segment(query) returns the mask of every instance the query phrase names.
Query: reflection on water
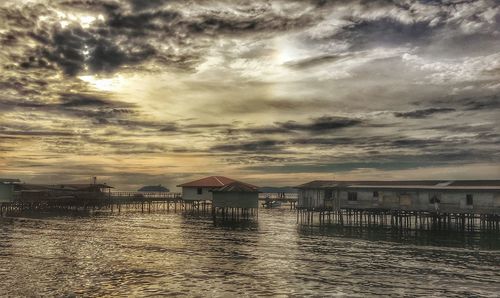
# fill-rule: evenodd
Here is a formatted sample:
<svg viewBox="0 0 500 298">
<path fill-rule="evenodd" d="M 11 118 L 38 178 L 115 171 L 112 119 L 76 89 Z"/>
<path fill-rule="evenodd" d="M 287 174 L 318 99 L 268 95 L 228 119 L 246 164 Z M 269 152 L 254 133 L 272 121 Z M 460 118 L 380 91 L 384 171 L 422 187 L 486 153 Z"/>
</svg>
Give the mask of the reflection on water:
<svg viewBox="0 0 500 298">
<path fill-rule="evenodd" d="M 437 232 L 399 232 L 388 229 L 370 229 L 331 227 L 316 228 L 297 226 L 294 211 L 265 209 L 259 211 L 259 219 L 242 222 L 213 222 L 210 217 L 169 213 L 146 214 L 132 213 L 73 216 L 47 216 L 0 219 L 0 296 L 56 296 L 79 295 L 87 296 L 120 295 L 135 296 L 162 295 L 217 296 L 254 295 L 331 295 L 340 294 L 366 296 L 371 294 L 394 295 L 468 296 L 472 295 L 495 296 L 500 292 L 500 247 L 498 234 L 473 234 Z"/>
<path fill-rule="evenodd" d="M 399 230 L 388 227 L 358 227 L 333 225 L 319 227 L 301 226 L 298 227 L 298 233 L 305 235 L 309 235 L 339 237 L 355 238 L 372 241 L 385 241 L 403 244 L 409 244 L 423 246 L 443 246 L 461 248 L 491 250 L 500 250 L 500 233 L 493 231 L 477 232 L 450 230 Z"/>
</svg>

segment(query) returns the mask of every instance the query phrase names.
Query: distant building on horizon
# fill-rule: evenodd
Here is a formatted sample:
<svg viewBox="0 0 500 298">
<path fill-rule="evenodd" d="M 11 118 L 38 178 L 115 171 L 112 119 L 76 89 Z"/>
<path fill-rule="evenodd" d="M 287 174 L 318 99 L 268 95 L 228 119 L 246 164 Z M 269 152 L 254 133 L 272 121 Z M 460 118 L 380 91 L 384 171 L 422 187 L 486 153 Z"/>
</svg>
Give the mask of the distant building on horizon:
<svg viewBox="0 0 500 298">
<path fill-rule="evenodd" d="M 160 184 L 158 185 L 144 186 L 137 190 L 139 192 L 152 192 L 161 193 L 170 192 L 170 190 Z"/>
</svg>

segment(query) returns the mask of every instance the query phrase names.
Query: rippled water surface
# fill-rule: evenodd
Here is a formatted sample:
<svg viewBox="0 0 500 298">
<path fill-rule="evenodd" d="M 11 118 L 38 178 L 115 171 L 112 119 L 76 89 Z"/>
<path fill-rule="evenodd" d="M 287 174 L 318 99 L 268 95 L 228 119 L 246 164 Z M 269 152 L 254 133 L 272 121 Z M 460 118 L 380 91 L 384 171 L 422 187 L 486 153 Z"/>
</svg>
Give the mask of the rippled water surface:
<svg viewBox="0 0 500 298">
<path fill-rule="evenodd" d="M 214 224 L 211 219 L 172 213 L 143 214 L 137 213 L 108 214 L 81 216 L 60 216 L 0 218 L 0 296 L 156 296 L 163 295 L 204 296 L 223 296 L 227 297 L 272 295 L 277 296 L 331 296 L 335 295 L 364 296 L 370 295 L 485 296 L 497 297 L 500 293 L 500 241 L 498 234 L 465 235 L 458 233 L 434 233 L 404 234 L 381 230 L 298 227 L 294 211 L 284 210 L 260 210 L 258 221 L 237 224 L 221 223 Z"/>
</svg>

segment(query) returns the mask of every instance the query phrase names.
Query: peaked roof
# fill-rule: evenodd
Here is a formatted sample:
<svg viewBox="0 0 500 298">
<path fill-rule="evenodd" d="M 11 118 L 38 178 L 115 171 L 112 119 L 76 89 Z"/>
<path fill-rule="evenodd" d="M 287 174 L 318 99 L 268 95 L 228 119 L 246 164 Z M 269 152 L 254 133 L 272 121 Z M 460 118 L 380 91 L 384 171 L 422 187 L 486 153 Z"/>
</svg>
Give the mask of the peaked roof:
<svg viewBox="0 0 500 298">
<path fill-rule="evenodd" d="M 253 185 L 237 181 L 236 181 L 217 189 L 211 191 L 216 192 L 259 192 L 258 187 Z"/>
<path fill-rule="evenodd" d="M 227 177 L 221 176 L 210 176 L 204 178 L 186 183 L 182 184 L 176 186 L 179 187 L 216 187 L 218 188 L 226 186 L 236 182 L 252 187 L 257 188 L 259 187 L 253 185 L 238 181 Z"/>
<path fill-rule="evenodd" d="M 322 188 L 345 187 L 376 187 L 399 188 L 423 188 L 462 189 L 495 189 L 500 188 L 500 180 L 426 180 L 394 181 L 347 181 L 325 180 L 316 180 L 295 187 L 307 189 L 310 188 Z"/>
<path fill-rule="evenodd" d="M 161 185 L 155 185 L 151 186 L 145 186 L 137 190 L 140 192 L 167 192 L 171 191 L 167 188 Z"/>
</svg>

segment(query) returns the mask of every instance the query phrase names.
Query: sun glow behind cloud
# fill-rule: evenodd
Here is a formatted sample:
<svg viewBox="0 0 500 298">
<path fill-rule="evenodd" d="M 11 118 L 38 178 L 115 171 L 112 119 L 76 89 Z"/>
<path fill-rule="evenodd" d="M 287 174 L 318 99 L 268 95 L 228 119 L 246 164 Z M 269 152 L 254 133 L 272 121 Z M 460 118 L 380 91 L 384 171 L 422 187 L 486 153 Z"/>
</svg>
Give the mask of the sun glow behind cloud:
<svg viewBox="0 0 500 298">
<path fill-rule="evenodd" d="M 105 19 L 102 14 L 94 15 L 81 14 L 71 13 L 63 11 L 55 11 L 59 19 L 59 23 L 63 29 L 72 23 L 77 24 L 86 29 L 90 27 L 94 22 L 99 21 L 104 21 Z M 41 20 L 44 21 L 43 17 Z"/>
<path fill-rule="evenodd" d="M 127 84 L 127 79 L 122 75 L 119 74 L 109 78 L 93 75 L 89 75 L 79 76 L 78 78 L 85 82 L 89 83 L 92 87 L 100 91 L 114 92 L 118 92 L 122 91 Z"/>
</svg>

